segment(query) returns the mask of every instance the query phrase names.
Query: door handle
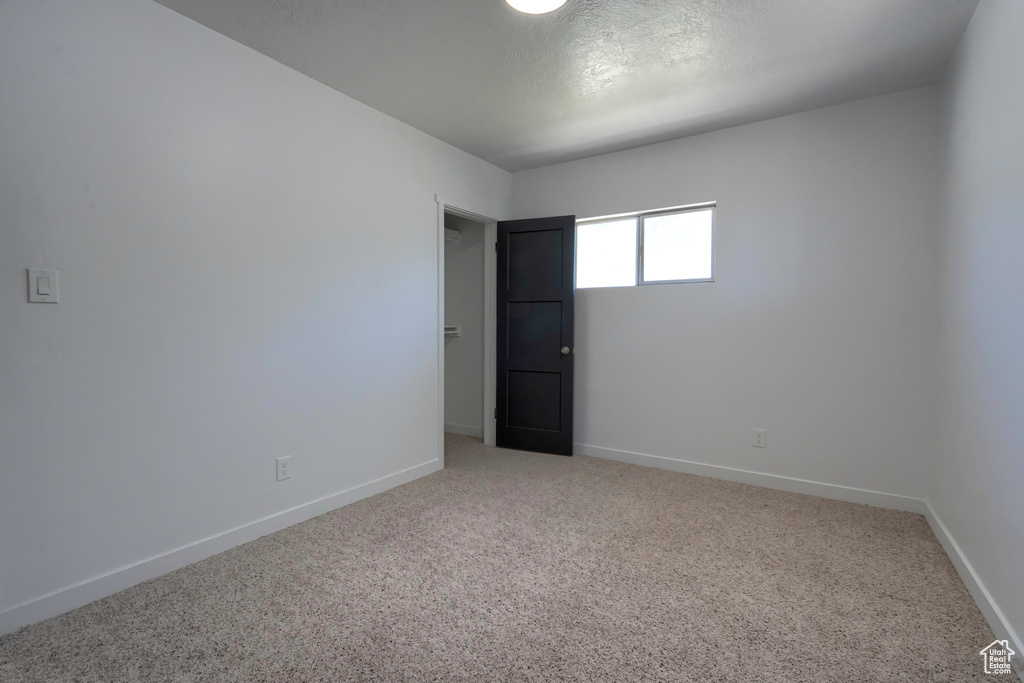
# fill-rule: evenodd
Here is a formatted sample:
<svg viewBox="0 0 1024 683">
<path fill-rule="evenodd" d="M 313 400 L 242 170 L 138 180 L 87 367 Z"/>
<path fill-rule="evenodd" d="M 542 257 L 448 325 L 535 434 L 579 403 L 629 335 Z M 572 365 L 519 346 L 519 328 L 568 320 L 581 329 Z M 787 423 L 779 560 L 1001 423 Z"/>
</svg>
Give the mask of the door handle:
<svg viewBox="0 0 1024 683">
<path fill-rule="evenodd" d="M 571 351 L 570 347 L 566 346 L 563 346 L 560 351 L 562 355 L 569 355 Z"/>
</svg>

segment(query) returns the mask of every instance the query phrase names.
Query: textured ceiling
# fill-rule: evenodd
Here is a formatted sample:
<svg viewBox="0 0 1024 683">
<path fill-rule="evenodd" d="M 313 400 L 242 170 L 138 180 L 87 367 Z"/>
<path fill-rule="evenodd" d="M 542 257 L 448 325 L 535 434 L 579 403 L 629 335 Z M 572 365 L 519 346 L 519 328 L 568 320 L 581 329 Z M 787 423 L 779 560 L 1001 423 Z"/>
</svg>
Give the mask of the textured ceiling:
<svg viewBox="0 0 1024 683">
<path fill-rule="evenodd" d="M 506 169 L 521 170 L 937 82 L 979 0 L 570 0 L 562 9 L 545 16 L 522 16 L 498 0 L 157 0 L 164 5 L 399 120 Z"/>
</svg>

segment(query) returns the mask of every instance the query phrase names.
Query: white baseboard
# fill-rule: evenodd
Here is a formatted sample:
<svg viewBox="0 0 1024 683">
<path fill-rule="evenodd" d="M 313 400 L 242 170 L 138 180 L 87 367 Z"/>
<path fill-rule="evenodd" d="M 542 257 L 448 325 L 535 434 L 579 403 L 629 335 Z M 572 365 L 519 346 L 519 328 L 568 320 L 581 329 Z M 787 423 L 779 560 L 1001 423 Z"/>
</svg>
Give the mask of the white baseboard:
<svg viewBox="0 0 1024 683">
<path fill-rule="evenodd" d="M 1016 633 L 931 505 L 924 499 L 757 472 L 594 446 L 585 444 L 574 444 L 574 453 L 588 456 L 765 487 L 780 490 L 903 511 L 918 513 L 924 516 L 989 625 L 999 639 L 1009 639 L 1018 653 L 1024 653 L 1024 644 Z"/>
<path fill-rule="evenodd" d="M 574 444 L 574 453 L 589 456 L 683 473 L 742 483 L 790 492 L 806 494 L 832 499 L 890 509 L 924 514 L 928 507 L 923 499 L 820 482 L 665 457 L 612 449 L 584 444 Z"/>
<path fill-rule="evenodd" d="M 22 627 L 58 615 L 216 554 L 442 469 L 440 461 L 435 459 L 289 509 L 219 534 L 47 594 L 0 612 L 0 636 Z M 979 608 L 997 637 L 1009 639 L 1019 654 L 1024 652 L 1024 643 L 1016 633 L 931 505 L 923 499 L 670 458 L 605 448 L 584 444 L 574 444 L 574 453 L 605 459 L 839 500 L 923 514 Z M 470 427 L 445 424 L 445 430 L 465 435 Z M 482 430 L 477 429 L 471 436 L 481 436 Z"/>
<path fill-rule="evenodd" d="M 451 423 L 444 423 L 444 431 L 457 434 L 471 436 L 479 438 L 483 438 L 483 428 Z"/>
<path fill-rule="evenodd" d="M 1011 626 L 1003 613 L 976 573 L 973 567 L 930 503 L 926 503 L 925 516 L 935 535 L 946 552 L 962 580 L 998 639 L 1008 639 L 1016 651 L 1018 660 L 1024 663 L 1024 643 Z"/>
<path fill-rule="evenodd" d="M 280 512 L 90 579 L 52 592 L 0 612 L 0 635 L 12 632 L 19 628 L 63 613 L 248 542 L 440 470 L 442 466 L 439 459 L 435 459 Z"/>
</svg>

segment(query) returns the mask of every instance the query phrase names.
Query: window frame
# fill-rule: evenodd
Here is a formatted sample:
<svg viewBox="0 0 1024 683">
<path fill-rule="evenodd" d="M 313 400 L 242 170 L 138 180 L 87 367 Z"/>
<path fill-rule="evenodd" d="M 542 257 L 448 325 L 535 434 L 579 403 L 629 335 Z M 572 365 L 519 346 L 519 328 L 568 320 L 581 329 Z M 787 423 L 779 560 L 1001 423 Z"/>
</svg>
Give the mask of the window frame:
<svg viewBox="0 0 1024 683">
<path fill-rule="evenodd" d="M 577 226 L 595 223 L 604 223 L 632 218 L 636 220 L 637 253 L 634 283 L 636 287 L 651 285 L 703 283 L 711 283 L 715 282 L 717 243 L 717 202 L 704 202 L 704 203 L 644 211 L 590 218 L 576 221 Z M 648 281 L 644 279 L 644 238 L 646 218 L 687 213 L 705 210 L 711 210 L 711 275 L 707 278 L 696 278 L 672 280 L 654 280 Z M 608 287 L 585 287 L 582 289 L 612 289 L 618 286 Z"/>
</svg>

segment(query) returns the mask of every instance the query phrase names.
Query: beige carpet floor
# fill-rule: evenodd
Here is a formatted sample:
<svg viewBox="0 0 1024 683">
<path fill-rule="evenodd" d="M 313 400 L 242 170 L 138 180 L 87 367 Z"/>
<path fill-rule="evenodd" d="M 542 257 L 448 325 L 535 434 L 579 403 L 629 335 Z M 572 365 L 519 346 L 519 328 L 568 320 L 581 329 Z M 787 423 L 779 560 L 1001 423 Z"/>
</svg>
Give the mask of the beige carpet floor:
<svg viewBox="0 0 1024 683">
<path fill-rule="evenodd" d="M 914 515 L 583 457 L 568 458 L 484 448 L 475 438 L 447 436 L 446 470 L 308 521 L 0 639 L 0 678 L 3 682 L 230 681 L 287 683 L 313 681 L 769 681 L 773 682 L 948 681 L 984 680 L 979 650 L 994 638 L 923 517 Z"/>
</svg>

